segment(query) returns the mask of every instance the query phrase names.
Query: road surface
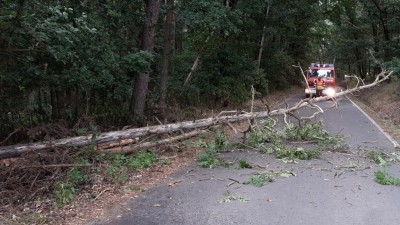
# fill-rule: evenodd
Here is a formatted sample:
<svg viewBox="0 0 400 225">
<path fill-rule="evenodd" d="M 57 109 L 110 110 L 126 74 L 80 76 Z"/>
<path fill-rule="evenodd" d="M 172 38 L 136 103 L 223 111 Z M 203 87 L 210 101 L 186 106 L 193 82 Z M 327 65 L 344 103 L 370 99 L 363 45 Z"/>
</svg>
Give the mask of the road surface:
<svg viewBox="0 0 400 225">
<path fill-rule="evenodd" d="M 127 201 L 124 206 L 89 224 L 138 225 L 177 225 L 181 224 L 196 225 L 260 224 L 283 225 L 305 224 L 310 225 L 386 225 L 400 224 L 400 187 L 379 185 L 374 180 L 374 172 L 383 168 L 373 163 L 365 156 L 368 151 L 381 151 L 390 154 L 396 151 L 394 144 L 373 122 L 349 100 L 344 97 L 339 102 L 339 108 L 327 110 L 319 119 L 323 120 L 327 130 L 334 134 L 340 134 L 346 137 L 349 147 L 348 152 L 324 152 L 319 160 L 301 161 L 294 163 L 287 163 L 277 160 L 274 156 L 250 150 L 221 153 L 221 158 L 233 163 L 242 159 L 258 167 L 250 169 L 221 168 L 215 169 L 204 169 L 197 166 L 195 162 L 159 185 L 147 191 L 137 199 Z M 296 175 L 291 177 L 278 177 L 272 182 L 260 187 L 240 184 L 249 180 L 252 174 L 267 171 L 289 171 Z M 387 170 L 394 176 L 400 176 L 400 166 L 394 162 Z M 332 100 L 317 103 L 325 109 L 332 105 Z M 298 101 L 300 97 L 287 101 L 291 104 Z M 312 114 L 307 110 L 302 110 L 303 115 Z M 175 182 L 173 186 L 168 185 Z"/>
</svg>

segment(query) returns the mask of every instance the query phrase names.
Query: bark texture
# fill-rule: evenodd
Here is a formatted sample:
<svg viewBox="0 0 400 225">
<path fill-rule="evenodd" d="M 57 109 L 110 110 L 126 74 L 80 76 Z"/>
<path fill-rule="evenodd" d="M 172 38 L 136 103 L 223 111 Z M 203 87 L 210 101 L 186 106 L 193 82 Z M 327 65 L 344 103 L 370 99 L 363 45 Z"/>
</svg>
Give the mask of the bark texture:
<svg viewBox="0 0 400 225">
<path fill-rule="evenodd" d="M 161 4 L 161 0 L 145 0 L 146 21 L 143 26 L 142 32 L 141 45 L 140 49 L 143 51 L 154 52 L 156 30 L 160 9 Z M 148 89 L 148 84 L 150 80 L 150 71 L 146 73 L 140 73 L 136 74 L 134 83 L 134 87 L 132 95 L 131 102 L 130 110 L 134 115 L 139 117 L 143 116 L 144 112 L 147 95 Z"/>
<path fill-rule="evenodd" d="M 164 45 L 162 57 L 161 75 L 160 82 L 160 103 L 163 107 L 166 104 L 167 92 L 168 77 L 169 69 L 169 58 L 172 46 L 173 33 L 172 33 L 174 25 L 174 0 L 167 0 L 167 8 L 168 6 L 165 24 Z"/>
</svg>

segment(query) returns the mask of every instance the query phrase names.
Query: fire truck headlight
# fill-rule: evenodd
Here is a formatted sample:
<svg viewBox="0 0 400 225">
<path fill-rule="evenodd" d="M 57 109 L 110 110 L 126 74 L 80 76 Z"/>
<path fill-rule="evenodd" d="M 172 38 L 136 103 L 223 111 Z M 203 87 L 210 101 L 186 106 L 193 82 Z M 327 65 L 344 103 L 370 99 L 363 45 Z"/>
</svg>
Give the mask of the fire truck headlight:
<svg viewBox="0 0 400 225">
<path fill-rule="evenodd" d="M 335 89 L 331 88 L 327 88 L 326 91 L 326 95 L 330 97 L 333 97 L 335 94 Z"/>
</svg>

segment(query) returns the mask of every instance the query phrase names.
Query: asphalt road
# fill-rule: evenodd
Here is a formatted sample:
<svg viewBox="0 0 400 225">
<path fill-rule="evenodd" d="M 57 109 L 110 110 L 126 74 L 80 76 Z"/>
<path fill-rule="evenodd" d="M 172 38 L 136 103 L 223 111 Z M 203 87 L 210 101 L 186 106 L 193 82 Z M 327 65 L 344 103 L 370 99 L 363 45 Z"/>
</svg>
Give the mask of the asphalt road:
<svg viewBox="0 0 400 225">
<path fill-rule="evenodd" d="M 364 154 L 369 151 L 382 151 L 389 155 L 396 151 L 394 144 L 369 118 L 346 98 L 339 100 L 339 108 L 327 110 L 319 119 L 323 120 L 326 129 L 335 134 L 340 134 L 346 137 L 349 147 L 348 152 L 324 152 L 319 160 L 301 161 L 294 163 L 286 163 L 276 159 L 272 155 L 262 154 L 253 150 L 241 151 L 237 150 L 220 154 L 226 161 L 234 163 L 242 159 L 260 167 L 249 169 L 220 168 L 216 169 L 203 169 L 194 164 L 185 168 L 162 183 L 147 191 L 138 199 L 126 201 L 125 205 L 90 224 L 137 225 L 176 225 L 183 224 L 194 225 L 257 224 L 290 225 L 294 224 L 321 225 L 369 225 L 400 224 L 400 187 L 379 185 L 374 180 L 374 172 L 383 168 L 371 162 Z M 297 176 L 279 177 L 272 182 L 260 187 L 240 184 L 249 180 L 252 174 L 267 171 L 289 171 Z M 394 176 L 400 176 L 400 165 L 394 162 L 387 170 Z M 322 108 L 328 108 L 333 104 L 332 100 L 318 103 Z M 302 115 L 312 114 L 310 110 L 302 110 Z M 290 99 L 289 104 L 300 99 Z M 229 191 L 230 201 L 226 195 Z M 174 187 L 168 185 L 175 182 Z"/>
</svg>

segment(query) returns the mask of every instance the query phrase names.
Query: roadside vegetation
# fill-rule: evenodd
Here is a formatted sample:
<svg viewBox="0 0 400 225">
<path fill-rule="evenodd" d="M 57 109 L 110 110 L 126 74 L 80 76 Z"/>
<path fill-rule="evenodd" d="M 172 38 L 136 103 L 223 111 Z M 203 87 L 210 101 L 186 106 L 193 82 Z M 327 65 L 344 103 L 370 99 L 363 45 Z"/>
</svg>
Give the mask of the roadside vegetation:
<svg viewBox="0 0 400 225">
<path fill-rule="evenodd" d="M 80 190 L 84 188 L 85 185 L 93 181 L 94 178 L 101 179 L 111 183 L 122 185 L 128 182 L 133 172 L 141 171 L 149 168 L 155 164 L 158 156 L 153 152 L 139 151 L 137 153 L 129 155 L 118 154 L 108 155 L 104 154 L 100 156 L 98 155 L 93 157 L 97 160 L 94 162 L 92 157 L 82 158 L 84 157 L 78 157 L 75 164 L 67 174 L 67 177 L 65 181 L 59 181 L 56 183 L 54 188 L 55 202 L 55 207 L 61 207 L 72 202 Z M 93 161 L 91 165 L 89 161 Z M 94 196 L 95 199 L 98 196 Z"/>
<path fill-rule="evenodd" d="M 26 159 L 25 165 L 16 164 L 11 167 L 3 167 L 3 173 L 10 174 L 19 174 L 22 176 L 4 176 L 0 177 L 0 186 L 4 197 L 0 200 L 2 205 L 6 207 L 14 207 L 17 209 L 23 206 L 24 210 L 8 222 L 2 221 L 2 216 L 5 211 L 0 211 L 0 223 L 8 225 L 11 220 L 16 224 L 42 224 L 53 223 L 58 214 L 53 214 L 49 217 L 49 213 L 57 209 L 62 209 L 71 205 L 75 205 L 78 197 L 80 202 L 83 199 L 94 201 L 103 196 L 104 192 L 113 190 L 116 187 L 127 185 L 129 190 L 133 192 L 139 192 L 144 189 L 135 185 L 134 181 L 134 177 L 156 166 L 157 167 L 169 166 L 166 159 L 158 158 L 157 153 L 146 151 L 137 151 L 136 153 L 128 155 L 120 154 L 110 154 L 100 153 L 92 148 L 88 148 L 83 151 L 70 151 L 68 155 L 63 155 L 62 162 L 54 161 L 59 159 L 51 155 L 42 155 L 41 163 L 27 164 L 30 159 Z M 29 188 L 32 191 L 30 195 L 25 195 Z M 40 210 L 39 216 L 35 214 L 36 210 Z M 6 195 L 9 191 L 13 195 Z"/>
</svg>

